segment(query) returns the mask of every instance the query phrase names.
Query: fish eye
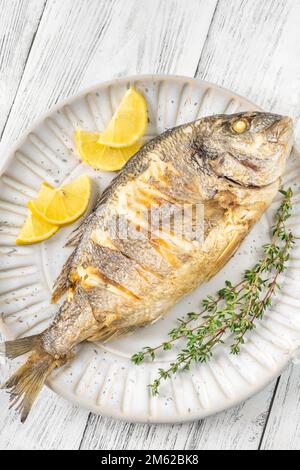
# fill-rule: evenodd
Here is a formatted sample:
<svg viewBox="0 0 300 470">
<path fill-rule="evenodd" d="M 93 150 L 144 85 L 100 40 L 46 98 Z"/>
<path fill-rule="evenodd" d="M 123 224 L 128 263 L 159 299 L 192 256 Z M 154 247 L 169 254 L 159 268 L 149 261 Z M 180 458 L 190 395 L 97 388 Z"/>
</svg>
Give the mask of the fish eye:
<svg viewBox="0 0 300 470">
<path fill-rule="evenodd" d="M 231 127 L 234 132 L 238 134 L 241 134 L 247 131 L 249 127 L 248 121 L 245 119 L 239 119 L 235 121 L 234 121 Z"/>
</svg>

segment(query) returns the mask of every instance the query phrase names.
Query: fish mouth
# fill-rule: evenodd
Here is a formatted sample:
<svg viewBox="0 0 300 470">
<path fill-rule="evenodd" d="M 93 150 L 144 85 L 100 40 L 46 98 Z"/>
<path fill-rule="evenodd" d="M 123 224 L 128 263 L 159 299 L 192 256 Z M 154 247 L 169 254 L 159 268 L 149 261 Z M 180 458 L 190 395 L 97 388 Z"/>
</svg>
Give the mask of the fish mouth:
<svg viewBox="0 0 300 470">
<path fill-rule="evenodd" d="M 274 141 L 285 148 L 290 146 L 293 141 L 293 121 L 290 117 L 286 116 L 281 116 L 274 124 L 269 127 L 268 132 L 268 140 L 273 143 Z"/>
</svg>

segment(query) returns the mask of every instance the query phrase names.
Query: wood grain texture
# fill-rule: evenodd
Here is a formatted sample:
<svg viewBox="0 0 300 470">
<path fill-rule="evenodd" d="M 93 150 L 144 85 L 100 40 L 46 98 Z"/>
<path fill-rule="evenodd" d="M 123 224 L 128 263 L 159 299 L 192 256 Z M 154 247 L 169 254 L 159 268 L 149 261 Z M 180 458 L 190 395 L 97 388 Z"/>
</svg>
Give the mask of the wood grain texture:
<svg viewBox="0 0 300 470">
<path fill-rule="evenodd" d="M 118 76 L 137 73 L 173 73 L 196 76 L 217 83 L 244 95 L 267 109 L 288 113 L 296 118 L 299 132 L 300 74 L 298 26 L 300 17 L 300 0 L 188 0 L 63 0 L 48 0 L 41 18 L 44 2 L 35 0 L 1 0 L 0 38 L 5 37 L 0 53 L 0 130 L 4 129 L 2 142 L 9 146 L 34 120 L 55 103 L 89 85 Z M 173 426 L 134 425 L 96 416 L 77 408 L 48 390 L 44 390 L 27 423 L 23 427 L 7 408 L 7 397 L 0 393 L 0 449 L 76 449 L 81 445 L 82 449 L 256 449 L 261 444 L 264 449 L 299 448 L 299 370 L 295 367 L 282 375 L 274 398 L 275 384 L 271 385 L 258 395 L 233 409 L 199 422 Z M 15 24 L 8 36 L 2 34 L 8 24 Z"/>
<path fill-rule="evenodd" d="M 202 53 L 197 72 L 198 77 L 206 80 L 215 82 L 244 96 L 267 110 L 289 114 L 297 120 L 297 130 L 299 130 L 300 92 L 300 63 L 299 59 L 300 53 L 299 28 L 300 12 L 300 0 L 220 0 L 205 46 Z"/>
<path fill-rule="evenodd" d="M 300 370 L 299 365 L 295 366 L 291 365 L 284 373 L 281 377 L 272 408 L 261 445 L 261 450 L 300 450 L 300 397 L 299 393 L 300 387 Z"/>
<path fill-rule="evenodd" d="M 299 61 L 290 58 L 299 56 L 299 45 L 297 41 L 297 18 L 299 19 L 299 0 L 267 0 L 263 2 L 259 0 L 246 1 L 240 0 L 220 0 L 218 4 L 198 66 L 196 74 L 200 78 L 220 84 L 237 92 L 267 109 L 289 114 L 297 119 L 299 114 L 299 93 L 300 65 Z M 215 417 L 196 424 L 167 427 L 155 427 L 155 431 L 149 426 L 118 425 L 107 419 L 92 417 L 86 431 L 82 444 L 83 448 L 106 448 L 110 445 L 116 448 L 134 448 L 138 442 L 146 448 L 173 448 L 226 449 L 257 449 L 262 438 L 266 440 L 269 427 L 264 431 L 270 408 L 272 418 L 275 408 L 271 408 L 275 382 L 268 389 L 234 410 L 229 410 Z M 113 435 L 112 439 L 106 440 L 105 435 Z M 235 418 L 242 413 L 243 419 Z M 298 422 L 297 416 L 294 423 Z"/>
<path fill-rule="evenodd" d="M 198 67 L 197 74 L 200 78 L 213 81 L 246 97 L 266 109 L 289 115 L 295 119 L 296 131 L 296 140 L 299 146 L 300 115 L 300 62 L 297 58 L 300 54 L 299 30 L 300 10 L 300 1 L 296 0 L 234 1 L 228 1 L 220 0 Z M 262 448 L 275 449 L 282 446 L 289 445 L 293 448 L 300 448 L 300 438 L 298 429 L 300 414 L 296 412 L 300 402 L 295 397 L 296 384 L 299 380 L 299 372 L 296 367 L 289 381 L 289 369 L 284 373 L 277 388 L 266 429 L 262 437 Z M 294 413 L 285 413 L 285 406 L 293 408 Z"/>
<path fill-rule="evenodd" d="M 16 95 L 19 84 L 22 77 L 28 56 L 35 37 L 35 33 L 45 6 L 45 0 L 1 0 L 0 5 L 1 10 L 0 15 L 0 110 L 0 139 L 12 104 Z"/>
<path fill-rule="evenodd" d="M 0 393 L 0 450 L 19 450 L 78 449 L 79 447 L 89 414 L 88 412 L 77 407 L 51 392 L 49 389 L 45 388 L 41 394 L 34 410 L 27 420 L 25 425 L 21 425 L 19 418 L 11 411 L 9 411 L 9 404 L 8 397 L 4 392 Z M 4 378 L 10 375 L 12 371 L 12 366 L 10 362 L 5 360 L 0 355 L 0 383 L 3 383 Z M 3 340 L 0 333 L 0 342 Z"/>
<path fill-rule="evenodd" d="M 168 1 L 104 0 L 48 0 L 37 32 L 18 92 L 3 134 L 3 140 L 8 147 L 21 134 L 32 121 L 60 100 L 87 86 L 122 74 L 172 72 L 194 75 L 217 1 L 193 0 L 186 6 L 180 1 Z M 12 413 L 7 410 L 7 397 L 0 393 L 0 406 L 2 411 L 0 417 L 0 448 L 18 449 L 23 446 L 36 449 L 77 448 L 86 425 L 88 414 L 85 410 L 78 410 L 48 390 L 44 390 L 28 421 L 23 427 Z M 57 437 L 53 436 L 53 423 L 56 423 Z M 44 430 L 37 437 L 37 433 L 40 428 Z"/>
<path fill-rule="evenodd" d="M 13 418 L 12 412 L 8 413 L 6 412 L 8 405 L 6 397 L 1 392 L 0 399 L 1 416 L 0 421 L 0 450 L 43 450 L 58 449 L 63 450 L 78 449 L 82 438 L 82 434 L 86 424 L 88 413 L 84 410 L 80 409 L 46 389 L 44 389 L 41 394 L 34 411 L 25 424 L 21 425 L 19 419 Z"/>
<path fill-rule="evenodd" d="M 11 115 L 10 121 L 3 135 L 5 143 L 10 144 L 39 116 L 60 100 L 74 94 L 79 90 L 95 83 L 122 75 L 141 73 L 173 73 L 193 75 L 195 71 L 206 37 L 217 0 L 192 0 L 185 2 L 174 0 L 167 1 L 107 0 L 48 0 L 24 74 L 19 89 Z"/>
<path fill-rule="evenodd" d="M 213 450 L 246 449 L 253 450 L 257 449 L 264 426 L 268 409 L 263 406 L 269 402 L 272 396 L 274 387 L 272 384 L 256 396 L 236 407 L 219 414 L 198 422 L 176 425 L 138 425 L 120 422 L 98 416 L 92 415 L 81 444 L 81 449 L 91 449 L 95 450 L 104 449 L 130 449 L 157 450 L 161 449 L 172 450 Z"/>
</svg>

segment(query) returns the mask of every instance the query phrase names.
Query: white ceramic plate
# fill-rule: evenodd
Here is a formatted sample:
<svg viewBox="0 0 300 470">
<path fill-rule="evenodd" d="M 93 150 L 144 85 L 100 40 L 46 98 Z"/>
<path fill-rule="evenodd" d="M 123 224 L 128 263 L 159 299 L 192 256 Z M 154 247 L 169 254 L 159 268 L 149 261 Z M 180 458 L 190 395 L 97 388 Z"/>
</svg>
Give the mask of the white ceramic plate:
<svg viewBox="0 0 300 470">
<path fill-rule="evenodd" d="M 229 407 L 257 392 L 279 374 L 293 356 L 300 339 L 300 291 L 299 276 L 300 248 L 294 250 L 289 269 L 282 280 L 283 288 L 272 309 L 251 335 L 239 356 L 231 356 L 225 346 L 218 349 L 213 360 L 209 364 L 193 366 L 189 372 L 181 373 L 171 381 L 164 384 L 159 397 L 152 398 L 146 385 L 155 378 L 157 369 L 176 356 L 176 350 L 162 360 L 138 366 L 131 364 L 130 357 L 144 346 L 158 344 L 175 324 L 178 316 L 200 308 L 201 299 L 209 293 L 213 293 L 223 285 L 225 279 L 238 280 L 245 268 L 252 266 L 259 254 L 262 245 L 268 238 L 273 209 L 278 205 L 279 198 L 250 234 L 238 252 L 222 271 L 207 284 L 201 286 L 177 305 L 165 318 L 154 325 L 140 330 L 131 336 L 108 344 L 84 344 L 73 361 L 53 374 L 48 383 L 53 390 L 77 404 L 97 413 L 139 422 L 180 422 L 201 418 Z M 44 179 L 55 185 L 62 183 L 88 171 L 94 178 L 93 204 L 99 192 L 104 190 L 115 175 L 95 172 L 79 162 L 74 145 L 74 132 L 77 127 L 93 131 L 104 129 L 126 89 L 133 83 L 147 98 L 150 119 L 147 140 L 170 127 L 207 115 L 257 109 L 253 104 L 229 91 L 199 80 L 172 76 L 138 76 L 107 82 L 63 103 L 36 124 L 5 161 L 0 181 L 0 306 L 3 332 L 10 338 L 38 333 L 47 327 L 58 308 L 50 305 L 51 287 L 69 253 L 63 246 L 74 226 L 63 228 L 50 240 L 42 244 L 26 247 L 16 247 L 14 241 L 27 213 L 26 202 L 35 195 Z M 294 214 L 290 221 L 296 235 L 300 235 L 300 215 L 299 202 L 300 163 L 295 154 L 289 159 L 285 182 L 294 188 Z"/>
</svg>

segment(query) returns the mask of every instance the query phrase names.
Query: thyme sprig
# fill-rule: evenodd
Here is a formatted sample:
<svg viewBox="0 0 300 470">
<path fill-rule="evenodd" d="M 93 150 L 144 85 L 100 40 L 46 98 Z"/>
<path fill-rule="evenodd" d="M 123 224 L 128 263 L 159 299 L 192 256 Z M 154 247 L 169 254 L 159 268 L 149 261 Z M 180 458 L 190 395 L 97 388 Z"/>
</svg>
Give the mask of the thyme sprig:
<svg viewBox="0 0 300 470">
<path fill-rule="evenodd" d="M 229 281 L 225 281 L 225 286 L 214 296 L 208 296 L 202 302 L 202 310 L 198 313 L 193 312 L 177 320 L 179 325 L 170 331 L 168 340 L 155 347 L 146 347 L 131 357 L 134 364 L 140 364 L 147 358 L 154 360 L 158 351 L 164 351 L 171 350 L 176 342 L 180 339 L 184 339 L 185 345 L 179 352 L 175 361 L 169 364 L 167 368 L 158 370 L 158 376 L 150 386 L 153 395 L 157 395 L 162 381 L 168 379 L 179 370 L 188 370 L 193 362 L 203 363 L 211 359 L 216 345 L 224 343 L 225 335 L 232 335 L 230 349 L 231 353 L 236 355 L 240 353 L 241 347 L 245 342 L 245 335 L 256 327 L 256 321 L 262 319 L 266 311 L 271 305 L 274 294 L 280 287 L 278 281 L 280 274 L 285 271 L 289 257 L 289 253 L 295 242 L 295 238 L 286 225 L 286 221 L 291 215 L 293 194 L 291 188 L 279 190 L 283 197 L 281 204 L 276 213 L 272 233 L 272 239 L 270 243 L 263 246 L 263 258 L 250 269 L 245 272 L 242 281 L 235 285 Z"/>
</svg>

